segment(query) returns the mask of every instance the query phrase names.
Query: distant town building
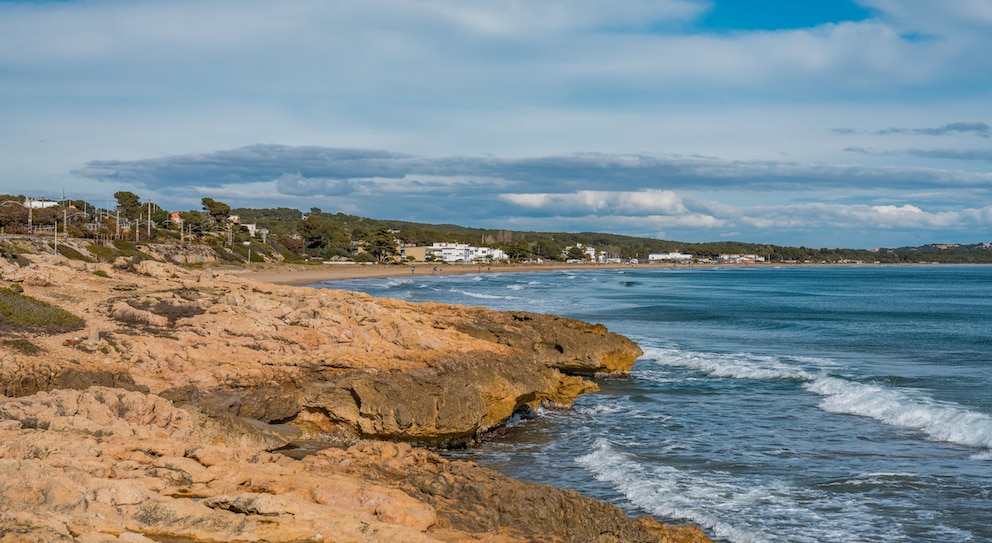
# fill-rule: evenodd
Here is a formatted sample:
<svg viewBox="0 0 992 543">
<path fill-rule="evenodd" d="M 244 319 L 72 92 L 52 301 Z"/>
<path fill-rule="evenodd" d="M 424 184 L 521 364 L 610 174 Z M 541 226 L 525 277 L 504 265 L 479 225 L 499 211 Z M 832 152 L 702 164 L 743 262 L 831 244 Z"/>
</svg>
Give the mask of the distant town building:
<svg viewBox="0 0 992 543">
<path fill-rule="evenodd" d="M 606 255 L 602 254 L 595 248 L 590 246 L 586 246 L 581 243 L 578 243 L 573 246 L 567 246 L 563 249 L 562 254 L 563 257 L 567 257 L 572 251 L 572 249 L 577 248 L 581 251 L 584 256 L 584 261 L 599 262 L 606 258 Z M 570 258 L 566 261 L 570 263 L 575 263 L 579 262 L 579 258 Z"/>
<path fill-rule="evenodd" d="M 723 263 L 744 263 L 742 264 L 751 263 L 764 262 L 766 258 L 753 254 L 719 254 L 717 261 Z"/>
<path fill-rule="evenodd" d="M 692 255 L 678 252 L 669 252 L 667 253 L 650 253 L 648 256 L 649 263 L 668 262 L 687 262 L 692 260 Z"/>
<path fill-rule="evenodd" d="M 416 247 L 401 247 L 401 258 L 419 261 L 433 260 L 451 263 L 460 262 L 491 261 L 507 260 L 507 255 L 500 249 L 485 247 L 478 247 L 467 244 L 449 243 L 435 243 L 430 246 Z"/>
</svg>

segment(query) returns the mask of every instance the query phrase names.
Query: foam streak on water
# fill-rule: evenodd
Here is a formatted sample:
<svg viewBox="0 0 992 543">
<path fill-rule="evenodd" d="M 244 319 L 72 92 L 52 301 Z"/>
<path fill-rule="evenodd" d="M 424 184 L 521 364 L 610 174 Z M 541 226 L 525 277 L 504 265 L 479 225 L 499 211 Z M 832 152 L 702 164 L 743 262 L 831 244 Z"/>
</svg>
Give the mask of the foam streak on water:
<svg viewBox="0 0 992 543">
<path fill-rule="evenodd" d="M 805 389 L 824 397 L 818 406 L 827 412 L 869 417 L 890 425 L 922 432 L 931 439 L 985 449 L 992 449 L 992 416 L 971 411 L 961 406 L 939 402 L 918 391 L 896 389 L 882 385 L 856 382 L 845 378 L 819 374 L 771 356 L 756 356 L 744 354 L 722 354 L 686 352 L 671 348 L 647 348 L 643 357 L 656 363 L 694 369 L 719 378 L 779 380 L 793 380 L 802 382 Z"/>
<path fill-rule="evenodd" d="M 820 377 L 807 384 L 806 389 L 825 396 L 820 405 L 823 409 L 830 412 L 866 416 L 891 425 L 923 432 L 931 439 L 986 449 L 992 448 L 992 416 L 974 412 L 957 405 L 940 403 L 922 394 L 907 393 L 882 386 L 854 383 L 840 378 Z"/>
<path fill-rule="evenodd" d="M 798 543 L 815 543 L 852 537 L 846 531 L 852 522 L 858 522 L 862 531 L 857 535 L 859 541 L 897 541 L 903 539 L 896 526 L 857 502 L 822 491 L 784 486 L 778 483 L 761 484 L 724 472 L 695 473 L 680 471 L 669 466 L 648 464 L 620 453 L 605 439 L 595 441 L 592 452 L 576 459 L 599 478 L 616 485 L 633 503 L 659 517 L 685 519 L 708 528 L 718 537 L 737 543 L 760 543 L 786 541 Z M 831 509 L 843 512 L 843 517 L 826 517 L 817 513 L 817 509 Z"/>
</svg>

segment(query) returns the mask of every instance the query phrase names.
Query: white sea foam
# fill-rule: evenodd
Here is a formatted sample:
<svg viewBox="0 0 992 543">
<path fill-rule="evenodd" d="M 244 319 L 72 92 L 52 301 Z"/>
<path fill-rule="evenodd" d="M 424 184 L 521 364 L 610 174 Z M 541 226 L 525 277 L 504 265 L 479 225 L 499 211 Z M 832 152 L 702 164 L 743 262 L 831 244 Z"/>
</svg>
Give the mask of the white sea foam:
<svg viewBox="0 0 992 543">
<path fill-rule="evenodd" d="M 919 391 L 894 388 L 890 386 L 862 383 L 846 378 L 826 375 L 822 371 L 824 364 L 814 359 L 784 359 L 779 357 L 744 354 L 709 353 L 688 351 L 675 348 L 649 347 L 645 349 L 645 358 L 655 360 L 658 364 L 692 369 L 717 378 L 772 380 L 800 380 L 805 389 L 823 397 L 819 407 L 827 412 L 868 417 L 892 426 L 919 431 L 933 440 L 992 450 L 992 416 L 970 410 L 963 406 L 938 401 Z M 812 362 L 819 366 L 814 370 L 808 370 L 795 364 Z"/>
<path fill-rule="evenodd" d="M 619 413 L 624 409 L 617 405 L 597 404 L 592 406 L 576 407 L 572 410 L 580 414 L 587 415 L 601 415 Z"/>
<path fill-rule="evenodd" d="M 457 293 L 466 296 L 474 298 L 483 299 L 491 299 L 512 300 L 517 298 L 509 296 L 505 296 L 495 295 L 466 291 L 455 289 L 451 289 L 451 292 Z"/>
<path fill-rule="evenodd" d="M 853 477 L 840 480 L 822 483 L 819 485 L 823 487 L 838 486 L 875 487 L 898 486 L 920 486 L 918 475 L 911 473 L 879 472 L 877 473 L 863 473 Z"/>
<path fill-rule="evenodd" d="M 749 478 L 743 479 L 724 472 L 692 473 L 661 464 L 645 464 L 620 452 L 606 439 L 597 439 L 590 453 L 577 459 L 580 465 L 594 474 L 597 479 L 611 484 L 635 505 L 661 518 L 683 519 L 702 526 L 716 536 L 734 543 L 755 543 L 778 542 L 806 543 L 850 540 L 850 523 L 869 528 L 873 533 L 861 533 L 867 540 L 878 541 L 898 539 L 898 528 L 878 517 L 861 504 L 849 502 L 845 497 L 815 490 L 784 486 L 780 483 L 762 483 Z M 826 510 L 844 511 L 834 517 L 824 517 L 820 512 Z"/>
<path fill-rule="evenodd" d="M 699 371 L 714 377 L 725 378 L 770 380 L 771 379 L 809 379 L 813 376 L 802 369 L 786 363 L 777 357 L 739 354 L 727 354 L 694 352 L 671 348 L 644 347 L 645 358 L 652 359 L 663 365 L 682 367 Z"/>
<path fill-rule="evenodd" d="M 989 451 L 981 452 L 970 456 L 969 458 L 975 460 L 979 460 L 992 461 L 992 450 Z"/>
<path fill-rule="evenodd" d="M 933 440 L 950 442 L 957 444 L 988 449 L 992 448 L 992 416 L 972 411 L 960 406 L 936 401 L 921 393 L 872 384 L 863 384 L 836 377 L 819 377 L 804 385 L 806 389 L 824 396 L 819 407 L 829 412 L 856 415 L 872 418 L 892 426 L 921 431 Z"/>
<path fill-rule="evenodd" d="M 511 290 L 518 291 L 522 290 L 526 287 L 524 285 L 517 283 L 515 284 L 507 285 L 507 287 L 506 288 Z"/>
</svg>

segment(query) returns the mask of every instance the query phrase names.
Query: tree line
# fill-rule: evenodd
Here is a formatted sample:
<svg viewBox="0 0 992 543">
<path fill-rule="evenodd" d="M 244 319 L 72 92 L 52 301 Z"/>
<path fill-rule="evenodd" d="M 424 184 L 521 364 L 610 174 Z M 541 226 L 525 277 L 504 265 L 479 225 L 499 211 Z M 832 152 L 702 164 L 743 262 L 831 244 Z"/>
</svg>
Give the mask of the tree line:
<svg viewBox="0 0 992 543">
<path fill-rule="evenodd" d="M 114 194 L 116 205 L 113 209 L 102 209 L 82 200 L 66 200 L 53 207 L 36 207 L 23 195 L 0 195 L 0 229 L 7 233 L 49 232 L 54 229 L 73 237 L 113 239 L 128 235 L 135 239 L 160 242 L 183 241 L 213 244 L 238 254 L 255 252 L 256 258 L 277 253 L 289 261 L 338 259 L 385 262 L 398 255 L 400 244 L 422 246 L 438 242 L 461 243 L 502 249 L 512 260 L 561 260 L 587 257 L 581 247 L 593 247 L 610 259 L 647 259 L 650 253 L 679 252 L 692 254 L 695 259 L 715 259 L 722 254 L 755 254 L 770 262 L 821 263 L 857 262 L 904 263 L 936 262 L 949 263 L 992 263 L 992 250 L 986 244 L 889 248 L 871 251 L 858 249 L 794 247 L 731 241 L 692 243 L 592 232 L 572 233 L 499 230 L 374 219 L 340 213 L 329 213 L 315 207 L 306 212 L 290 208 L 236 208 L 213 198 L 201 198 L 201 208 L 178 212 L 178 222 L 166 210 L 130 191 L 120 191 Z M 247 229 L 248 224 L 254 225 L 253 234 Z"/>
</svg>

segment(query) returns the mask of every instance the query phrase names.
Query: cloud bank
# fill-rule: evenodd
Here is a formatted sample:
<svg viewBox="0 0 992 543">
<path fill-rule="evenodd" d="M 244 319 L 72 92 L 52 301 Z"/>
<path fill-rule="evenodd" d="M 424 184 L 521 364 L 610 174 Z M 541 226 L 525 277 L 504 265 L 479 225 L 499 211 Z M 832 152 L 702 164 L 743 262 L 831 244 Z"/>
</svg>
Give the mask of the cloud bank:
<svg viewBox="0 0 992 543">
<path fill-rule="evenodd" d="M 455 222 L 493 228 L 536 229 L 600 229 L 637 235 L 676 234 L 686 241 L 712 240 L 746 233 L 749 240 L 812 236 L 818 231 L 847 231 L 917 229 L 988 229 L 989 207 L 973 207 L 974 195 L 986 193 L 992 174 L 909 167 L 874 167 L 762 161 L 729 161 L 708 157 L 588 153 L 512 159 L 487 156 L 427 157 L 382 150 L 258 145 L 231 150 L 130 161 L 94 160 L 73 174 L 108 183 L 124 182 L 167 199 L 181 199 L 199 195 L 234 194 L 247 205 L 306 207 L 307 203 L 378 217 L 431 222 Z"/>
</svg>

